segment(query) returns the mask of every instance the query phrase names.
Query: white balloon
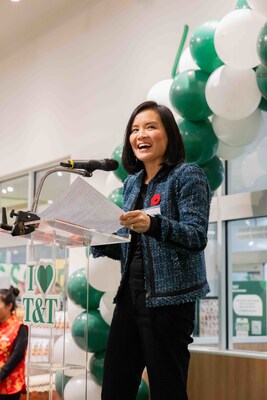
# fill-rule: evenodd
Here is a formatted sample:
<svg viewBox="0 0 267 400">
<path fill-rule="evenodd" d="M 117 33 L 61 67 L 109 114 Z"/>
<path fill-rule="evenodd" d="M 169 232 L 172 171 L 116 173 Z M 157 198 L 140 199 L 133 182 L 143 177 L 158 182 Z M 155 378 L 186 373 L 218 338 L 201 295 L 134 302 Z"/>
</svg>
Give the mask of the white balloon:
<svg viewBox="0 0 267 400">
<path fill-rule="evenodd" d="M 267 19 L 267 4 L 266 0 L 247 0 L 248 5 L 255 11 L 260 14 L 266 17 Z"/>
<path fill-rule="evenodd" d="M 224 143 L 229 146 L 245 146 L 253 142 L 259 133 L 263 122 L 262 112 L 258 108 L 254 112 L 247 117 L 239 120 L 229 120 L 220 117 L 216 115 L 213 115 L 212 120 L 212 125 L 214 132 L 218 139 Z"/>
<path fill-rule="evenodd" d="M 184 50 L 179 61 L 179 67 L 178 65 L 179 71 L 179 73 L 181 73 L 189 69 L 198 70 L 199 68 L 195 62 L 194 61 L 191 54 L 189 46 L 184 49 Z"/>
<path fill-rule="evenodd" d="M 111 291 L 113 292 L 107 292 L 101 297 L 99 306 L 99 310 L 101 315 L 105 322 L 109 325 L 111 324 L 113 314 L 115 306 L 115 305 L 113 302 L 113 300 L 116 294 L 116 291 Z"/>
<path fill-rule="evenodd" d="M 85 374 L 75 377 L 71 378 L 67 383 L 64 390 L 64 400 L 81 400 L 86 398 L 92 400 L 101 400 L 101 386 L 97 385 L 92 379 L 88 373 L 87 378 Z M 87 393 L 87 398 L 86 396 Z"/>
<path fill-rule="evenodd" d="M 147 100 L 151 100 L 163 105 L 164 105 L 170 109 L 175 116 L 177 114 L 176 113 L 171 104 L 169 97 L 170 88 L 172 84 L 173 80 L 174 79 L 166 79 L 161 81 L 160 81 L 153 85 L 149 91 L 146 97 Z"/>
<path fill-rule="evenodd" d="M 77 305 L 68 298 L 67 301 L 67 311 L 68 319 L 70 323 L 71 324 L 72 324 L 76 317 L 84 310 L 81 306 Z"/>
<path fill-rule="evenodd" d="M 106 195 L 108 196 L 112 191 L 118 188 L 122 187 L 123 183 L 122 182 L 119 178 L 117 178 L 113 172 L 111 172 L 107 174 L 104 184 L 105 187 L 104 187 Z"/>
<path fill-rule="evenodd" d="M 121 277 L 120 270 L 120 262 L 106 257 L 100 257 L 95 259 L 90 256 L 89 267 L 89 283 L 96 289 L 103 292 L 116 290 L 118 288 Z"/>
<path fill-rule="evenodd" d="M 216 69 L 210 76 L 207 82 L 205 92 L 207 102 L 212 111 L 217 115 L 223 118 L 231 120 L 236 120 L 244 118 L 253 113 L 257 108 L 261 99 L 261 94 L 258 88 L 255 73 L 252 69 L 240 70 L 225 65 Z"/>
<path fill-rule="evenodd" d="M 72 337 L 71 332 L 67 332 L 66 334 L 59 337 L 56 341 L 54 345 L 53 352 L 53 358 L 55 363 L 63 364 L 65 358 L 65 364 L 71 364 L 80 366 L 85 367 L 86 365 L 86 357 L 89 357 L 88 355 L 86 356 L 86 352 L 79 348 L 74 341 Z M 89 353 L 91 357 L 91 353 Z"/>
<path fill-rule="evenodd" d="M 218 142 L 218 146 L 216 154 L 219 157 L 224 160 L 231 160 L 238 157 L 239 156 L 244 153 L 244 147 L 232 146 L 230 146 L 226 144 L 219 140 Z"/>
<path fill-rule="evenodd" d="M 265 22 L 265 18 L 254 11 L 249 9 L 237 9 L 226 15 L 219 23 L 215 32 L 214 41 L 215 48 L 218 55 L 225 64 L 235 68 L 245 69 L 252 68 L 259 65 L 260 61 L 257 52 L 257 41 L 258 35 Z"/>
</svg>

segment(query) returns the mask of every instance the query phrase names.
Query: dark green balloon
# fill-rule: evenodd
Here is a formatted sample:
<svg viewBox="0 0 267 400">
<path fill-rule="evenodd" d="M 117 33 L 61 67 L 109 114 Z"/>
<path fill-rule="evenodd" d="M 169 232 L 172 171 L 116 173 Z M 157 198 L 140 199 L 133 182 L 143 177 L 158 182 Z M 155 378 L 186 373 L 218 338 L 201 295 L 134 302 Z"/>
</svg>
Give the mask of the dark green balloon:
<svg viewBox="0 0 267 400">
<path fill-rule="evenodd" d="M 100 352 L 105 350 L 108 338 L 109 330 L 109 326 L 102 318 L 99 311 L 93 310 L 88 312 L 88 319 L 87 316 L 87 312 L 85 311 L 78 315 L 74 321 L 71 330 L 72 336 L 75 342 L 81 349 L 94 353 Z"/>
<path fill-rule="evenodd" d="M 223 181 L 224 177 L 224 170 L 223 165 L 221 161 L 218 156 L 215 155 L 212 159 L 205 164 L 201 166 L 206 175 L 212 192 L 216 192 L 214 191 L 220 186 Z"/>
<path fill-rule="evenodd" d="M 261 100 L 260 104 L 259 105 L 259 109 L 260 109 L 265 112 L 267 111 L 267 101 L 266 99 L 262 97 Z"/>
<path fill-rule="evenodd" d="M 267 23 L 266 23 L 261 30 L 258 36 L 257 43 L 257 52 L 261 62 L 266 68 L 267 66 Z"/>
<path fill-rule="evenodd" d="M 126 171 L 125 170 L 122 165 L 121 158 L 122 158 L 123 144 L 120 144 L 120 145 L 116 147 L 112 154 L 112 158 L 116 160 L 119 164 L 119 166 L 117 170 L 113 171 L 113 172 L 117 178 L 118 178 L 122 181 L 124 181 L 127 177 L 128 176 Z"/>
<path fill-rule="evenodd" d="M 87 297 L 88 299 L 88 310 L 93 310 L 98 308 L 100 300 L 104 292 L 97 290 L 88 283 L 85 270 L 84 268 L 75 271 L 68 277 L 67 284 L 67 292 L 70 299 L 76 304 L 80 306 L 85 309 L 87 308 Z"/>
<path fill-rule="evenodd" d="M 267 98 L 267 67 L 266 67 L 262 64 L 258 66 L 256 72 L 256 78 L 258 87 L 262 95 L 266 100 Z"/>
<path fill-rule="evenodd" d="M 105 351 L 98 353 L 96 353 L 91 357 L 89 367 L 93 379 L 98 385 L 102 386 L 103 376 L 104 360 L 105 356 Z"/>
<path fill-rule="evenodd" d="M 148 386 L 144 380 L 142 379 L 139 387 L 137 395 L 136 400 L 149 400 L 149 390 Z"/>
<path fill-rule="evenodd" d="M 205 92 L 206 83 L 209 77 L 209 74 L 203 71 L 199 70 L 187 70 L 177 75 L 174 79 L 170 89 L 170 100 L 172 105 L 177 112 L 184 118 L 192 121 L 196 121 L 205 119 L 209 117 L 212 113 L 206 101 Z"/>
<path fill-rule="evenodd" d="M 218 139 L 215 134 L 213 130 L 211 122 L 207 119 L 202 121 L 189 121 L 183 118 L 178 124 L 185 148 L 186 156 L 186 162 L 193 162 L 199 165 L 205 164 L 207 162 L 215 156 L 218 146 Z"/>
<path fill-rule="evenodd" d="M 63 374 L 63 372 L 59 370 L 59 371 L 56 372 L 55 377 L 55 386 L 56 390 L 60 397 L 63 397 L 63 392 L 66 385 L 68 381 L 72 378 L 71 376 L 67 376 Z"/>
<path fill-rule="evenodd" d="M 238 0 L 236 4 L 235 9 L 251 9 L 251 8 L 248 4 L 246 0 Z"/>
<path fill-rule="evenodd" d="M 212 20 L 206 22 L 198 27 L 196 29 L 191 37 L 189 46 L 191 55 L 196 64 L 204 71 L 210 73 L 212 72 L 223 64 L 216 51 L 214 44 L 214 39 L 215 31 L 218 25 L 219 21 Z"/>
<path fill-rule="evenodd" d="M 108 199 L 118 206 L 118 207 L 122 208 L 123 202 L 123 195 L 122 193 L 123 189 L 122 187 L 114 190 L 108 195 Z"/>
</svg>

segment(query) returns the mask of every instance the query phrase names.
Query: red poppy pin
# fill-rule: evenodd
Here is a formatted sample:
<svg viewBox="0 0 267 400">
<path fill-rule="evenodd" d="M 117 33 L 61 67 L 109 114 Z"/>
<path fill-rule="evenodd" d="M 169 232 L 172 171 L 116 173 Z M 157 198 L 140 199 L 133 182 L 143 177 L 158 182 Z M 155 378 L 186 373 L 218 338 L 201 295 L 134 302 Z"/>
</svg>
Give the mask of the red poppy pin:
<svg viewBox="0 0 267 400">
<path fill-rule="evenodd" d="M 159 193 L 157 194 L 155 194 L 151 199 L 151 205 L 154 206 L 158 205 L 160 203 L 161 199 L 161 197 Z"/>
</svg>

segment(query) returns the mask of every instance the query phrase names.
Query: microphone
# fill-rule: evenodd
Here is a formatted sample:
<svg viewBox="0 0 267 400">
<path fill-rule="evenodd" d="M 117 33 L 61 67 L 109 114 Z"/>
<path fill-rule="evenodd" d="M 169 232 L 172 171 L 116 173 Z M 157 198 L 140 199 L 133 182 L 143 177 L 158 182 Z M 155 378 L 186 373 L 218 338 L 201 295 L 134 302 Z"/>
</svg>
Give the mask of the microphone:
<svg viewBox="0 0 267 400">
<path fill-rule="evenodd" d="M 85 161 L 87 160 L 74 160 L 70 159 L 65 162 L 61 162 L 59 166 L 65 167 L 69 169 L 82 169 L 87 171 L 88 172 L 92 172 L 96 170 L 111 171 L 118 169 L 119 165 L 117 161 L 113 159 L 93 160 Z"/>
</svg>

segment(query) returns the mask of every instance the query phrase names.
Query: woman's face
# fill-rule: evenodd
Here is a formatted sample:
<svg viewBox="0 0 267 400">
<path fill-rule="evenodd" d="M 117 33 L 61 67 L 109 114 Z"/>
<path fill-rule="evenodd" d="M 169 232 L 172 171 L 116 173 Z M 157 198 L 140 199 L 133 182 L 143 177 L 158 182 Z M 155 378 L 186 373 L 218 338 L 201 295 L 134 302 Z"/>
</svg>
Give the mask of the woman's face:
<svg viewBox="0 0 267 400">
<path fill-rule="evenodd" d="M 0 323 L 1 323 L 7 320 L 11 314 L 12 304 L 10 304 L 7 306 L 2 300 L 0 296 Z"/>
<path fill-rule="evenodd" d="M 149 109 L 141 112 L 136 116 L 133 122 L 131 130 L 131 134 L 129 138 L 132 149 L 137 159 L 143 162 L 146 169 L 149 165 L 158 166 L 163 162 L 164 157 L 168 144 L 168 140 L 166 132 L 160 117 L 158 113 L 151 109 Z"/>
</svg>

